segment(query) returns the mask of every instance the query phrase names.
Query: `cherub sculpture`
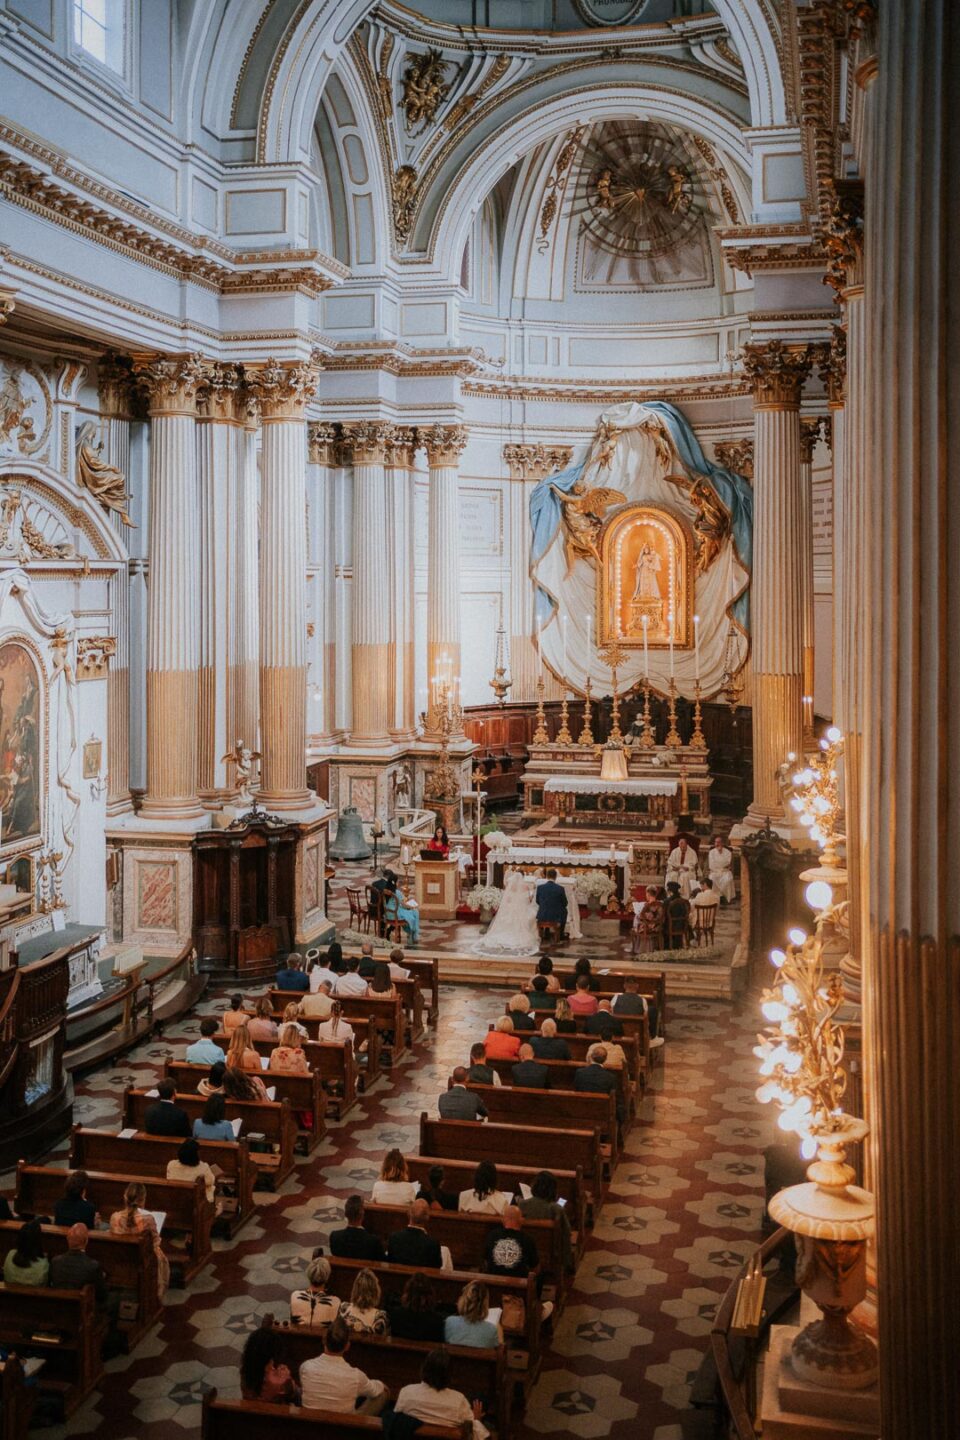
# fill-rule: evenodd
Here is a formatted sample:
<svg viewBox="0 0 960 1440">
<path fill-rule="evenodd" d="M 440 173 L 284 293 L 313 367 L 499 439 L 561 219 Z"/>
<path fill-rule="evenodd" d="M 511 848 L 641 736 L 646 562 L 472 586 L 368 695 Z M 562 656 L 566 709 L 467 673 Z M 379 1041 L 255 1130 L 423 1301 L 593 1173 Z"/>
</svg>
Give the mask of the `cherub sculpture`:
<svg viewBox="0 0 960 1440">
<path fill-rule="evenodd" d="M 261 752 L 255 752 L 245 745 L 242 739 L 238 738 L 233 749 L 222 757 L 222 763 L 232 763 L 235 767 L 235 778 L 238 801 L 242 804 L 253 804 L 252 786 L 254 762 L 261 758 Z"/>
<path fill-rule="evenodd" d="M 598 538 L 603 525 L 604 512 L 615 504 L 625 503 L 626 497 L 621 491 L 607 487 L 595 487 L 588 490 L 581 481 L 577 481 L 568 493 L 553 485 L 550 488 L 561 504 L 563 521 L 566 533 L 565 549 L 568 576 L 577 558 L 582 558 L 594 563 L 599 563 Z"/>
</svg>

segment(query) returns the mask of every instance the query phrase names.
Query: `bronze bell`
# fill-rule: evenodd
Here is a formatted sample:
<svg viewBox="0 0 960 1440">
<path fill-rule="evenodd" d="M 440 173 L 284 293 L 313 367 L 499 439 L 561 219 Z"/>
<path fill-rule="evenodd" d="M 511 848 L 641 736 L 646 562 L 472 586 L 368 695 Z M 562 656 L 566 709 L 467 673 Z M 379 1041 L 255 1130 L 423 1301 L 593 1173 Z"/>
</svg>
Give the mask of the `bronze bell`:
<svg viewBox="0 0 960 1440">
<path fill-rule="evenodd" d="M 329 853 L 331 859 L 342 860 L 365 860 L 373 854 L 365 839 L 362 821 L 356 807 L 349 806 L 344 808 L 339 818 L 336 838 L 330 846 Z"/>
</svg>

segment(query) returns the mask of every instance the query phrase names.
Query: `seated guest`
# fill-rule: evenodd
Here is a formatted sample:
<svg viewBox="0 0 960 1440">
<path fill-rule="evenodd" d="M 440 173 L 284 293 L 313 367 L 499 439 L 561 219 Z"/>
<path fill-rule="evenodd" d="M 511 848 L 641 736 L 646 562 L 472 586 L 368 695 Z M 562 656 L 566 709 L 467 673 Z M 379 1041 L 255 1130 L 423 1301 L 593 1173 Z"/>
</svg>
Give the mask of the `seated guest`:
<svg viewBox="0 0 960 1440">
<path fill-rule="evenodd" d="M 571 1056 L 569 1045 L 557 1032 L 557 1022 L 552 1019 L 545 1019 L 541 1025 L 540 1033 L 530 1037 L 529 1045 L 536 1060 L 569 1060 Z"/>
<path fill-rule="evenodd" d="M 361 944 L 361 951 L 358 968 L 358 974 L 368 982 L 374 974 L 377 962 L 374 955 L 374 948 L 372 942 L 366 941 Z M 386 871 L 381 880 L 374 882 L 372 889 L 381 893 L 387 888 L 388 884 L 387 876 L 393 876 L 393 871 Z"/>
<path fill-rule="evenodd" d="M 410 1180 L 406 1159 L 399 1149 L 393 1148 L 386 1153 L 381 1166 L 380 1175 L 373 1187 L 371 1194 L 371 1203 L 390 1205 L 410 1205 L 416 1198 L 417 1184 Z"/>
<path fill-rule="evenodd" d="M 432 1284 L 426 1275 L 418 1271 L 408 1278 L 400 1298 L 388 1299 L 387 1308 L 392 1336 L 397 1339 L 403 1339 L 442 1344 L 444 1337 L 444 1316 L 440 1313 Z"/>
<path fill-rule="evenodd" d="M 281 1404 L 298 1403 L 300 1391 L 287 1365 L 281 1362 L 278 1339 L 271 1329 L 258 1328 L 250 1332 L 245 1343 L 240 1364 L 240 1386 L 242 1399 Z"/>
<path fill-rule="evenodd" d="M 307 972 L 309 983 L 310 993 L 316 993 L 323 985 L 327 985 L 331 994 L 338 978 L 337 973 L 330 967 L 329 952 L 327 956 L 310 961 Z"/>
<path fill-rule="evenodd" d="M 599 1001 L 597 1011 L 587 1017 L 584 1027 L 585 1033 L 600 1035 L 605 1039 L 615 1036 L 620 1037 L 624 1034 L 622 1022 L 612 1013 L 612 1004 L 610 1000 L 604 999 Z"/>
<path fill-rule="evenodd" d="M 355 957 L 348 960 L 346 972 L 338 978 L 334 994 L 338 997 L 355 998 L 366 996 L 367 983 L 359 974 L 359 960 Z"/>
<path fill-rule="evenodd" d="M 507 1014 L 498 1018 L 493 1029 L 488 1031 L 483 1043 L 487 1059 L 515 1060 L 518 1058 L 521 1041 L 519 1035 L 515 1034 L 513 1019 Z"/>
<path fill-rule="evenodd" d="M 533 1017 L 529 1014 L 530 1008 L 530 1002 L 525 994 L 518 992 L 512 996 L 509 1002 L 508 1014 L 513 1023 L 514 1031 L 533 1030 L 537 1027 Z"/>
<path fill-rule="evenodd" d="M 607 1050 L 603 1044 L 595 1044 L 588 1050 L 587 1063 L 574 1071 L 573 1089 L 580 1092 L 614 1094 L 616 1098 L 616 1109 L 617 1119 L 621 1124 L 623 1120 L 623 1103 L 620 1096 L 616 1074 L 606 1068 Z"/>
<path fill-rule="evenodd" d="M 590 960 L 586 957 L 581 957 L 576 961 L 572 975 L 566 978 L 566 987 L 568 991 L 574 991 L 581 976 L 586 976 L 589 983 L 588 988 L 593 992 L 601 989 L 600 978 L 593 975 Z"/>
<path fill-rule="evenodd" d="M 590 987 L 590 977 L 582 973 L 577 979 L 576 988 L 570 997 L 568 1003 L 571 1014 L 575 1016 L 587 1016 L 596 1013 L 598 1006 L 597 1000 Z"/>
<path fill-rule="evenodd" d="M 14 1248 L 7 1253 L 3 1267 L 3 1280 L 7 1286 L 23 1286 L 42 1287 L 47 1285 L 49 1280 L 49 1261 L 44 1251 L 41 1221 L 37 1218 L 29 1221 L 22 1226 L 15 1240 Z"/>
<path fill-rule="evenodd" d="M 532 1012 L 553 1012 L 557 1002 L 557 992 L 551 992 L 548 988 L 548 980 L 546 976 L 538 974 L 534 976 L 529 994 L 529 1007 Z"/>
<path fill-rule="evenodd" d="M 562 1034 L 571 1033 L 576 1033 L 576 1022 L 568 999 L 564 996 L 559 996 L 554 1013 L 554 1019 L 558 1033 Z M 545 1021 L 541 1023 L 544 1026 L 549 1022 Z"/>
<path fill-rule="evenodd" d="M 534 988 L 533 982 L 540 976 L 544 977 L 546 981 L 546 989 L 548 993 L 553 994 L 559 993 L 562 989 L 559 977 L 555 974 L 552 959 L 549 955 L 541 955 L 538 960 L 535 975 L 527 988 Z"/>
<path fill-rule="evenodd" d="M 146 1109 L 144 1120 L 144 1128 L 147 1134 L 161 1136 L 177 1136 L 188 1138 L 191 1132 L 189 1119 L 185 1111 L 175 1104 L 176 1086 L 174 1079 L 164 1077 L 157 1085 L 157 1100 Z"/>
<path fill-rule="evenodd" d="M 445 829 L 442 824 L 438 824 L 435 829 L 434 833 L 427 845 L 426 848 L 445 858 L 449 857 L 449 838 Z"/>
<path fill-rule="evenodd" d="M 260 1057 L 252 1045 L 249 1029 L 246 1025 L 239 1025 L 232 1033 L 228 1050 L 225 1057 L 226 1067 L 258 1073 L 262 1070 Z"/>
<path fill-rule="evenodd" d="M 396 947 L 390 952 L 389 963 L 390 974 L 394 981 L 403 980 L 410 978 L 411 971 L 403 966 L 404 953 L 401 947 Z"/>
<path fill-rule="evenodd" d="M 256 1001 L 254 1016 L 248 1021 L 247 1028 L 251 1042 L 257 1040 L 276 1041 L 278 1032 L 278 1028 L 272 1017 L 272 1008 L 270 998 L 264 995 Z"/>
<path fill-rule="evenodd" d="M 68 1251 L 52 1258 L 49 1267 L 49 1282 L 52 1288 L 70 1290 L 81 1289 L 88 1285 L 94 1286 L 96 1306 L 101 1310 L 106 1309 L 109 1296 L 106 1275 L 99 1263 L 85 1253 L 90 1232 L 84 1223 L 76 1223 L 69 1228 L 67 1236 Z"/>
<path fill-rule="evenodd" d="M 206 1100 L 213 1094 L 223 1094 L 224 1073 L 226 1068 L 224 1055 L 221 1051 L 221 1059 L 210 1067 L 208 1075 L 200 1080 L 197 1087 L 197 1093 Z"/>
<path fill-rule="evenodd" d="M 390 973 L 389 967 L 385 961 L 376 961 L 374 968 L 374 972 L 367 986 L 367 994 L 369 998 L 390 999 L 395 999 L 398 993 Z"/>
<path fill-rule="evenodd" d="M 324 1336 L 323 1353 L 304 1362 L 300 1370 L 303 1407 L 340 1414 L 352 1414 L 356 1411 L 370 1415 L 380 1414 L 390 1399 L 390 1393 L 381 1381 L 369 1378 L 346 1360 L 350 1342 L 350 1331 L 339 1316 L 328 1327 Z"/>
<path fill-rule="evenodd" d="M 519 1061 L 511 1067 L 511 1077 L 514 1086 L 539 1089 L 549 1088 L 550 1074 L 546 1066 L 536 1058 L 531 1044 L 523 1043 L 519 1053 Z"/>
<path fill-rule="evenodd" d="M 667 884 L 666 919 L 666 947 L 673 949 L 685 947 L 688 935 L 691 902 L 682 895 L 680 884 L 674 880 Z"/>
<path fill-rule="evenodd" d="M 311 1069 L 301 1044 L 301 1038 L 295 1025 L 285 1025 L 280 1034 L 280 1042 L 270 1055 L 269 1069 L 288 1073 L 311 1074 Z"/>
<path fill-rule="evenodd" d="M 232 1142 L 237 1140 L 232 1124 L 225 1119 L 225 1099 L 223 1093 L 212 1093 L 206 1102 L 202 1115 L 193 1122 L 193 1137 L 199 1140 Z"/>
<path fill-rule="evenodd" d="M 409 1207 L 407 1228 L 393 1232 L 389 1238 L 387 1250 L 388 1259 L 393 1263 L 428 1269 L 441 1268 L 443 1259 L 440 1244 L 428 1234 L 427 1228 L 430 1216 L 430 1207 L 423 1201 L 417 1200 Z"/>
<path fill-rule="evenodd" d="M 453 1070 L 451 1087 L 438 1097 L 438 1112 L 441 1119 L 454 1119 L 474 1121 L 481 1121 L 487 1118 L 487 1112 L 480 1097 L 476 1093 L 466 1088 L 467 1072 L 464 1067 L 458 1066 Z"/>
<path fill-rule="evenodd" d="M 309 1032 L 306 1026 L 301 1023 L 300 1019 L 302 1002 L 291 1001 L 284 1009 L 282 1015 L 282 1025 L 288 1026 L 293 1025 L 303 1041 L 309 1039 Z M 308 997 L 304 996 L 304 1002 Z"/>
<path fill-rule="evenodd" d="M 64 1188 L 64 1195 L 55 1203 L 53 1223 L 58 1226 L 68 1227 L 80 1222 L 89 1228 L 95 1228 L 98 1217 L 94 1204 L 87 1199 L 88 1175 L 84 1170 L 76 1170 L 69 1175 Z"/>
<path fill-rule="evenodd" d="M 419 908 L 415 900 L 398 889 L 395 878 L 385 891 L 383 906 L 383 917 L 388 924 L 399 921 L 403 926 L 412 945 L 418 944 L 420 920 Z"/>
<path fill-rule="evenodd" d="M 276 974 L 276 988 L 283 990 L 305 992 L 310 989 L 310 982 L 302 967 L 302 957 L 295 951 L 290 953 L 286 956 L 283 966 L 279 968 Z"/>
<path fill-rule="evenodd" d="M 250 1102 L 261 1102 L 267 1100 L 267 1089 L 260 1075 L 228 1065 L 225 1068 L 223 1080 L 223 1092 L 226 1099 Z"/>
<path fill-rule="evenodd" d="M 10 1206 L 9 1202 L 6 1197 L 0 1196 L 0 1221 L 10 1221 L 15 1218 Z"/>
<path fill-rule="evenodd" d="M 239 1025 L 246 1023 L 247 1017 L 243 1009 L 243 997 L 240 993 L 236 993 L 231 996 L 230 1007 L 221 1018 L 222 1028 L 224 1032 L 228 1034 Z"/>
<path fill-rule="evenodd" d="M 200 1177 L 204 1183 L 205 1193 L 208 1203 L 215 1203 L 216 1177 L 210 1165 L 201 1159 L 197 1140 L 192 1137 L 183 1141 L 178 1151 L 177 1156 L 169 1161 L 166 1168 L 166 1176 L 167 1180 L 193 1181 Z"/>
<path fill-rule="evenodd" d="M 200 1039 L 189 1046 L 185 1053 L 185 1059 L 187 1063 L 211 1065 L 223 1060 L 223 1051 L 211 1038 L 218 1032 L 218 1020 L 213 1017 L 204 1017 L 200 1023 Z"/>
<path fill-rule="evenodd" d="M 306 1269 L 307 1287 L 292 1293 L 290 1303 L 290 1317 L 292 1322 L 308 1328 L 326 1325 L 335 1319 L 340 1310 L 340 1299 L 326 1292 L 332 1272 L 330 1262 L 323 1255 L 314 1255 Z"/>
<path fill-rule="evenodd" d="M 492 1162 L 484 1160 L 477 1165 L 474 1176 L 472 1189 L 467 1189 L 460 1192 L 458 1206 L 459 1212 L 502 1215 L 510 1201 L 510 1196 L 499 1189 L 498 1171 Z"/>
<path fill-rule="evenodd" d="M 470 1065 L 467 1071 L 467 1081 L 477 1084 L 501 1085 L 500 1075 L 486 1061 L 486 1054 L 483 1042 L 477 1042 L 471 1046 L 470 1055 Z"/>
<path fill-rule="evenodd" d="M 489 1272 L 523 1279 L 540 1264 L 536 1245 L 523 1230 L 523 1216 L 517 1205 L 510 1205 L 504 1212 L 500 1225 L 493 1228 L 488 1234 L 485 1246 L 485 1269 Z M 553 1305 L 547 1301 L 542 1307 L 542 1318 L 547 1319 L 554 1309 Z"/>
<path fill-rule="evenodd" d="M 386 1312 L 381 1305 L 381 1288 L 376 1276 L 370 1269 L 365 1268 L 356 1275 L 349 1300 L 340 1306 L 340 1317 L 350 1330 L 359 1335 L 390 1336 L 390 1323 Z"/>
<path fill-rule="evenodd" d="M 354 1040 L 354 1032 L 352 1027 L 342 1016 L 343 1007 L 339 1001 L 333 1000 L 329 1017 L 318 1025 L 317 1032 L 318 1041 L 331 1042 L 352 1045 Z"/>
<path fill-rule="evenodd" d="M 463 1432 L 474 1440 L 486 1440 L 490 1433 L 482 1423 L 482 1404 L 478 1399 L 472 1403 L 459 1391 L 450 1387 L 449 1360 L 443 1349 L 435 1349 L 427 1355 L 421 1368 L 419 1384 L 408 1384 L 401 1389 L 396 1402 L 396 1413 L 429 1424 L 463 1428 Z"/>
<path fill-rule="evenodd" d="M 649 1000 L 640 993 L 640 981 L 634 976 L 630 976 L 625 979 L 623 992 L 616 996 L 613 1005 L 613 1014 L 619 1016 L 640 1016 L 647 1013 L 648 1019 L 648 1027 L 651 1038 L 655 1035 L 657 1022 L 657 1009 L 655 1000 Z"/>
<path fill-rule="evenodd" d="M 141 1182 L 133 1181 L 124 1190 L 124 1208 L 110 1215 L 109 1230 L 114 1234 L 148 1233 L 151 1237 L 158 1268 L 158 1292 L 162 1301 L 170 1280 L 170 1263 L 162 1248 L 159 1231 L 153 1214 L 145 1208 L 147 1196 L 146 1188 Z"/>
<path fill-rule="evenodd" d="M 707 878 L 701 882 L 701 887 L 692 898 L 691 905 L 695 922 L 699 911 L 704 908 L 710 909 L 719 905 L 719 894 L 713 887 L 713 879 Z"/>
<path fill-rule="evenodd" d="M 330 1233 L 329 1240 L 330 1251 L 335 1257 L 378 1262 L 385 1258 L 384 1248 L 380 1239 L 364 1228 L 364 1202 L 360 1195 L 351 1195 L 344 1204 L 345 1228 Z"/>
<path fill-rule="evenodd" d="M 481 1281 L 471 1281 L 463 1289 L 457 1303 L 457 1314 L 447 1317 L 444 1327 L 444 1339 L 447 1344 L 477 1348 L 495 1348 L 501 1343 L 502 1335 L 499 1325 L 489 1319 L 489 1288 Z"/>
<path fill-rule="evenodd" d="M 525 1199 L 521 1198 L 516 1204 L 522 1216 L 534 1220 L 559 1220 L 561 1241 L 561 1257 L 565 1272 L 574 1273 L 575 1265 L 570 1222 L 565 1207 L 558 1203 L 558 1189 L 556 1180 L 552 1173 L 544 1170 L 539 1172 L 531 1183 L 531 1196 Z"/>
<path fill-rule="evenodd" d="M 346 967 L 342 947 L 339 942 L 333 941 L 327 950 L 326 961 L 327 967 L 338 979 L 345 971 Z"/>
<path fill-rule="evenodd" d="M 606 1052 L 605 1068 L 613 1070 L 622 1070 L 626 1064 L 626 1055 L 622 1046 L 615 1040 L 611 1038 L 602 1040 L 603 1047 Z"/>
<path fill-rule="evenodd" d="M 444 1188 L 445 1174 L 443 1167 L 439 1165 L 433 1165 L 428 1171 L 426 1182 L 421 1182 L 416 1198 L 421 1200 L 425 1200 L 431 1209 L 448 1210 L 454 1211 L 458 1209 L 459 1195 Z"/>
</svg>

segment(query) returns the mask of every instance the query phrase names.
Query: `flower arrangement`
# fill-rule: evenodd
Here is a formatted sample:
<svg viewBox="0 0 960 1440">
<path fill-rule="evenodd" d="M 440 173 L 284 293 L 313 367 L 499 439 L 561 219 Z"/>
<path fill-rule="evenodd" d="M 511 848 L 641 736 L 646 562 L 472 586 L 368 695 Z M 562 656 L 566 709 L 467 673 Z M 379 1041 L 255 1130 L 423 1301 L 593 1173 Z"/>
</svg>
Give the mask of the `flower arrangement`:
<svg viewBox="0 0 960 1440">
<path fill-rule="evenodd" d="M 614 881 L 607 872 L 599 869 L 592 869 L 577 875 L 574 890 L 579 903 L 592 904 L 598 906 L 605 905 L 611 892 L 616 888 Z"/>
<path fill-rule="evenodd" d="M 486 833 L 482 833 L 482 838 L 485 844 L 492 850 L 497 851 L 510 848 L 511 842 L 510 837 L 505 833 L 499 830 L 494 829 Z"/>
<path fill-rule="evenodd" d="M 465 898 L 471 909 L 491 912 L 495 912 L 499 909 L 503 895 L 503 891 L 497 887 L 490 885 L 476 885 L 470 890 Z"/>
</svg>

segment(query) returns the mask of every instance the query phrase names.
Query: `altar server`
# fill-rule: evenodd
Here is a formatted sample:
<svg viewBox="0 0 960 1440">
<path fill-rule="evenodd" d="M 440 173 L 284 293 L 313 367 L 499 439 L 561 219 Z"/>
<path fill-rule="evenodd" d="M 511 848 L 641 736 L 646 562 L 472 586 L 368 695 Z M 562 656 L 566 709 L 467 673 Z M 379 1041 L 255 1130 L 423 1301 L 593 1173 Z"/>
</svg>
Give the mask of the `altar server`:
<svg viewBox="0 0 960 1440">
<path fill-rule="evenodd" d="M 717 834 L 707 855 L 708 871 L 714 889 L 723 901 L 731 904 L 737 897 L 732 869 L 732 852 L 724 846 L 722 838 Z"/>
<path fill-rule="evenodd" d="M 670 851 L 667 862 L 666 885 L 675 882 L 680 886 L 680 894 L 688 900 L 698 887 L 698 858 L 696 853 L 688 843 L 685 837 L 681 836 L 676 846 Z"/>
</svg>

